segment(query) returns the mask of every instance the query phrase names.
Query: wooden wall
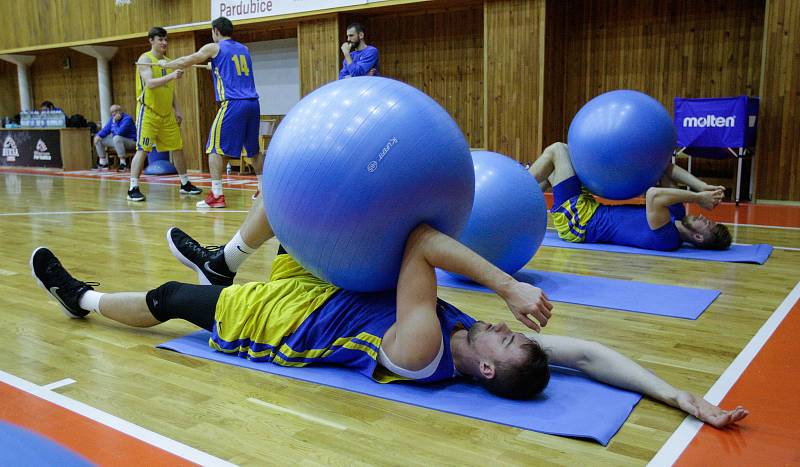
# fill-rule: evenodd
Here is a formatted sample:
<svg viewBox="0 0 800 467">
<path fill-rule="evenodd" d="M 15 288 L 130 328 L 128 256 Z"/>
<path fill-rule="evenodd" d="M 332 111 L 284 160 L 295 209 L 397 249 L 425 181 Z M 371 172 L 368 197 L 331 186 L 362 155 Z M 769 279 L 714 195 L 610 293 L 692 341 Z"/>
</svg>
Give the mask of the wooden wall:
<svg viewBox="0 0 800 467">
<path fill-rule="evenodd" d="M 114 0 L 22 0 L 14 7 L 4 7 L 0 20 L 0 30 L 6 31 L 0 40 L 0 50 L 37 46 L 47 44 L 59 44 L 140 33 L 145 33 L 153 26 L 173 25 L 207 21 L 210 17 L 210 0 L 134 0 L 130 5 L 117 7 Z"/>
<path fill-rule="evenodd" d="M 499 152 L 523 162 L 532 162 L 541 151 L 543 145 L 541 127 L 543 108 L 545 21 L 545 0 L 487 0 L 485 4 L 486 90 L 486 147 L 490 150 Z"/>
<path fill-rule="evenodd" d="M 339 21 L 337 13 L 309 20 L 300 21 L 297 30 L 299 57 L 300 79 L 300 93 L 301 97 L 306 95 L 318 87 L 338 78 L 340 55 L 340 46 L 343 36 L 339 30 Z"/>
<path fill-rule="evenodd" d="M 715 97 L 758 94 L 761 69 L 764 0 L 710 0 L 702 2 L 691 0 L 673 0 L 669 2 L 643 2 L 635 0 L 576 0 L 567 4 L 553 5 L 548 9 L 551 29 L 547 36 L 548 58 L 547 108 L 550 118 L 544 126 L 544 138 L 546 142 L 565 140 L 568 126 L 576 112 L 591 98 L 606 91 L 623 88 L 640 90 L 654 97 L 672 112 L 674 97 Z M 692 170 L 705 177 L 730 179 L 735 176 L 734 160 L 714 161 L 696 159 Z M 562 57 L 557 50 L 564 50 Z"/>
<path fill-rule="evenodd" d="M 145 37 L 143 39 L 130 44 L 119 47 L 117 52 L 110 62 L 112 85 L 112 101 L 117 104 L 121 105 L 126 113 L 130 114 L 135 120 L 136 102 L 136 91 L 135 84 L 137 77 L 136 67 L 132 64 L 137 61 L 140 55 L 149 49 L 149 43 Z"/>
<path fill-rule="evenodd" d="M 368 44 L 378 47 L 380 54 L 380 75 L 406 82 L 428 94 L 443 106 L 460 126 L 471 147 L 484 147 L 483 87 L 484 83 L 483 50 L 483 5 L 474 4 L 444 9 L 429 9 L 407 12 L 362 16 L 343 16 L 338 44 L 344 42 L 346 25 L 356 20 L 362 23 L 366 30 L 365 39 Z M 341 67 L 342 55 L 338 49 L 337 69 Z"/>
<path fill-rule="evenodd" d="M 20 111 L 20 107 L 18 87 L 17 66 L 14 64 L 0 60 L 0 89 L 0 118 L 5 116 L 12 117 Z"/>
<path fill-rule="evenodd" d="M 30 69 L 32 91 L 34 106 L 37 110 L 41 102 L 47 100 L 51 101 L 58 107 L 62 108 L 67 115 L 80 114 L 84 115 L 87 120 L 99 123 L 100 115 L 98 92 L 97 65 L 96 59 L 82 53 L 69 49 L 61 49 L 45 54 L 39 54 Z M 64 59 L 69 59 L 69 69 L 64 68 Z"/>
<path fill-rule="evenodd" d="M 758 198 L 763 199 L 800 201 L 800 109 L 800 25 L 800 2 L 793 0 L 768 0 L 766 10 L 764 60 L 763 77 L 760 90 L 761 102 L 756 159 L 757 174 L 756 187 Z"/>
</svg>

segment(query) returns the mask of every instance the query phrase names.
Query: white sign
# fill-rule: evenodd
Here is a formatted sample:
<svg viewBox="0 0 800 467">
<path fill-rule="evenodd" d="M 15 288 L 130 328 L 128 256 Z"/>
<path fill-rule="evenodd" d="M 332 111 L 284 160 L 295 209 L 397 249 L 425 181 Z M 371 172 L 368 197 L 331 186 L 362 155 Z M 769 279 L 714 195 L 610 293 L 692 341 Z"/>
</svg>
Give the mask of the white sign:
<svg viewBox="0 0 800 467">
<path fill-rule="evenodd" d="M 307 12 L 372 3 L 376 0 L 256 0 L 211 0 L 211 12 L 212 20 L 222 16 L 226 17 L 231 20 L 238 20 L 290 14 Z"/>
</svg>

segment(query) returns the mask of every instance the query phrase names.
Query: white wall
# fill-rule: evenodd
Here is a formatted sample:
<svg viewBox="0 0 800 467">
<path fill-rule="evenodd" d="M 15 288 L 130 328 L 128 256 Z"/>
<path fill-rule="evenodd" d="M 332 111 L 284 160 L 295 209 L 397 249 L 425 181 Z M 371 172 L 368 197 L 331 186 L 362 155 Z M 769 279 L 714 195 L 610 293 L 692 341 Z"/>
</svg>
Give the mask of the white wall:
<svg viewBox="0 0 800 467">
<path fill-rule="evenodd" d="M 247 43 L 253 64 L 255 82 L 260 98 L 261 115 L 285 115 L 300 99 L 299 64 L 297 38 L 284 39 Z"/>
</svg>

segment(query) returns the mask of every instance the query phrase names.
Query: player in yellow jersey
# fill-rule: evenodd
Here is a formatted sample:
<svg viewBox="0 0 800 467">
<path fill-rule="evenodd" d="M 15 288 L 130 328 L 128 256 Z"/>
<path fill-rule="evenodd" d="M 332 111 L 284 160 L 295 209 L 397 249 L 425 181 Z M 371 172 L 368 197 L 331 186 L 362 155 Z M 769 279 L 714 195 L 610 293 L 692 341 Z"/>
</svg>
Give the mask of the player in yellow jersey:
<svg viewBox="0 0 800 467">
<path fill-rule="evenodd" d="M 169 151 L 179 174 L 181 184 L 180 194 L 198 194 L 202 191 L 193 185 L 186 174 L 186 168 L 182 150 L 183 143 L 179 126 L 183 118 L 177 103 L 174 89 L 175 81 L 181 78 L 185 71 L 179 69 L 168 73 L 168 69 L 158 66 L 159 61 L 167 59 L 167 31 L 160 27 L 153 27 L 147 35 L 152 49 L 139 57 L 138 63 L 153 63 L 152 66 L 138 65 L 136 86 L 137 98 L 136 124 L 137 130 L 137 151 L 132 161 L 130 185 L 127 195 L 127 200 L 139 202 L 144 201 L 146 197 L 140 192 L 138 180 L 144 166 L 145 156 L 156 147 L 160 151 Z"/>
</svg>

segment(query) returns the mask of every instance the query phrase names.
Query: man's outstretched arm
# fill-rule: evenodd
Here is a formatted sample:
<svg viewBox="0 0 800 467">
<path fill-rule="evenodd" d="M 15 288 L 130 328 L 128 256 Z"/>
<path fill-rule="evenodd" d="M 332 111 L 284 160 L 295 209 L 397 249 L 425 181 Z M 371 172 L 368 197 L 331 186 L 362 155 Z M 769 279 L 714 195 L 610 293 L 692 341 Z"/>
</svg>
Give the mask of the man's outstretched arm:
<svg viewBox="0 0 800 467">
<path fill-rule="evenodd" d="M 529 338 L 536 340 L 549 355 L 551 364 L 560 365 L 580 370 L 595 380 L 614 386 L 642 394 L 676 408 L 680 409 L 704 422 L 720 428 L 740 420 L 750 414 L 745 408 L 738 406 L 732 410 L 724 410 L 697 395 L 676 388 L 622 354 L 602 344 L 564 336 L 529 334 Z"/>
<path fill-rule="evenodd" d="M 667 224 L 671 219 L 669 210 L 669 206 L 676 203 L 683 203 L 687 202 L 696 204 L 707 210 L 711 210 L 720 203 L 724 195 L 724 191 L 720 189 L 712 191 L 693 192 L 674 188 L 670 188 L 650 187 L 646 194 L 646 212 L 648 224 L 651 229 L 655 230 Z"/>
</svg>

